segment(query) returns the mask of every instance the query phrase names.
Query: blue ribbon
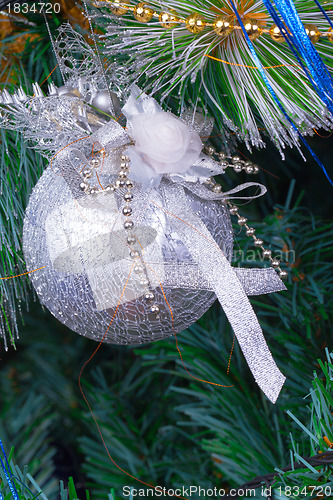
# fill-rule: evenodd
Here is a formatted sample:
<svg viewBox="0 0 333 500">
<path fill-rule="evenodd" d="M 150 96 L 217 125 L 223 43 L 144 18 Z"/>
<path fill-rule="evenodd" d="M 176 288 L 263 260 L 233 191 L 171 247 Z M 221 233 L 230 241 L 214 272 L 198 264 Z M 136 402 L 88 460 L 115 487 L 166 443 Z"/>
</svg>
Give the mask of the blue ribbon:
<svg viewBox="0 0 333 500">
<path fill-rule="evenodd" d="M 317 90 L 321 98 L 333 114 L 333 81 L 331 76 L 328 72 L 326 66 L 323 62 L 306 32 L 292 0 L 275 0 L 275 3 L 286 25 L 292 34 L 293 43 L 303 58 L 311 72 L 316 85 Z M 263 0 L 266 7 L 270 0 Z"/>
<path fill-rule="evenodd" d="M 264 69 L 258 56 L 256 52 L 253 44 L 248 35 L 241 18 L 233 1 L 234 0 L 228 0 L 237 18 L 238 22 L 241 27 L 249 47 L 254 60 L 268 89 L 279 108 L 285 117 L 291 125 L 303 143 L 309 151 L 324 173 L 329 182 L 333 187 L 333 182 L 321 161 L 320 160 L 300 132 L 285 110 L 282 104 L 276 95 L 267 77 Z M 301 25 L 308 42 L 313 46 L 305 32 L 303 25 Z M 266 6 L 266 8 L 270 0 L 263 0 Z M 282 31 L 285 35 L 285 28 L 282 24 L 283 31 Z M 277 5 L 279 0 L 275 0 Z M 333 96 L 333 87 L 331 96 Z M 297 11 L 296 13 L 298 18 Z M 332 108 L 333 111 L 333 105 Z"/>
<path fill-rule="evenodd" d="M 312 79 L 311 75 L 301 59 L 295 48 L 293 44 L 293 39 L 289 32 L 286 29 L 286 27 L 272 6 L 269 0 L 263 0 L 268 11 L 275 23 L 277 25 L 289 46 L 290 49 L 295 57 L 297 61 L 314 87 L 316 86 Z"/>
<path fill-rule="evenodd" d="M 321 5 L 318 0 L 314 0 L 314 1 L 319 8 L 322 13 L 323 14 L 330 25 L 333 31 L 333 24 L 331 20 L 327 14 L 326 12 Z"/>
<path fill-rule="evenodd" d="M 4 472 L 7 482 L 12 494 L 14 500 L 19 500 L 19 497 L 14 481 L 12 481 L 13 477 L 7 457 L 1 440 L 0 438 L 0 447 L 4 457 L 5 461 L 5 464 L 1 457 L 0 458 L 0 464 Z M 1 497 L 0 496 L 0 500 L 3 498 Z"/>
</svg>

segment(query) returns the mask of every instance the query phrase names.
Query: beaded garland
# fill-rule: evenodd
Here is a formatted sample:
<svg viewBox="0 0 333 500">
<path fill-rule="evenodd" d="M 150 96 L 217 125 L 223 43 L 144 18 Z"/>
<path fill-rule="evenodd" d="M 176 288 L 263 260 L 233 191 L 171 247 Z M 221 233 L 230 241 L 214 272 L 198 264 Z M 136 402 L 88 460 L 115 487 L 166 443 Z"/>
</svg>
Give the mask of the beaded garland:
<svg viewBox="0 0 333 500">
<path fill-rule="evenodd" d="M 89 180 L 93 175 L 92 169 L 100 168 L 101 162 L 101 158 L 94 156 L 90 161 L 90 168 L 84 169 L 81 173 L 83 180 L 80 184 L 80 189 L 88 195 L 93 195 L 104 192 L 102 191 L 115 192 L 117 189 L 126 188 L 127 190 L 123 196 L 124 201 L 126 203 L 121 212 L 125 218 L 123 226 L 128 235 L 125 242 L 133 249 L 130 252 L 130 257 L 137 262 L 134 268 L 134 274 L 139 281 L 140 285 L 144 290 L 143 296 L 148 303 L 152 303 L 155 298 L 146 270 L 142 265 L 140 261 L 141 257 L 138 239 L 135 233 L 135 224 L 130 218 L 133 212 L 131 205 L 133 199 L 133 195 L 132 191 L 134 186 L 132 180 L 128 178 L 130 166 L 130 158 L 123 154 L 121 157 L 121 162 L 118 177 L 113 184 L 106 185 L 105 188 L 96 186 L 90 187 Z M 153 315 L 158 316 L 161 308 L 156 304 L 151 304 L 150 311 Z M 107 157 L 108 153 L 104 151 L 102 152 L 103 159 Z"/>
<path fill-rule="evenodd" d="M 185 20 L 174 11 L 157 13 L 147 2 L 140 2 L 134 6 L 130 4 L 130 0 L 108 0 L 106 1 L 92 0 L 91 3 L 94 7 L 98 7 L 108 5 L 115 16 L 122 16 L 131 11 L 135 19 L 142 23 L 147 23 L 154 19 L 158 20 L 164 29 L 171 29 L 178 25 L 184 25 L 190 33 L 195 35 L 200 33 L 207 27 L 212 28 L 217 35 L 224 38 L 228 36 L 235 30 L 242 30 L 242 28 L 238 23 L 233 21 L 227 16 L 217 16 L 214 22 L 207 22 L 201 14 L 194 12 L 188 15 Z M 253 19 L 249 19 L 244 22 L 244 27 L 251 41 L 255 41 L 263 34 L 269 34 L 272 40 L 278 43 L 284 43 L 285 39 L 279 27 L 275 23 L 266 29 L 260 21 Z M 329 42 L 333 43 L 333 31 L 330 27 L 327 32 L 320 32 L 317 26 L 311 23 L 306 23 L 304 28 L 312 43 L 317 43 L 322 37 L 326 38 Z"/>
<path fill-rule="evenodd" d="M 253 238 L 255 247 L 261 249 L 263 257 L 269 259 L 271 266 L 278 272 L 281 279 L 286 279 L 288 276 L 288 272 L 280 267 L 280 261 L 276 258 L 272 256 L 272 251 L 264 247 L 264 243 L 263 240 L 255 235 L 255 229 L 247 224 L 248 220 L 246 217 L 240 215 L 238 207 L 232 202 L 228 201 L 227 203 L 229 207 L 229 213 L 234 216 L 237 216 L 237 222 L 240 227 L 244 227 L 246 231 L 246 235 Z M 223 152 L 217 153 L 214 147 L 209 146 L 205 148 L 205 153 L 209 156 L 213 158 L 217 156 L 220 162 L 220 165 L 225 169 L 229 167 L 233 168 L 236 173 L 244 171 L 248 174 L 257 174 L 259 171 L 259 166 L 250 161 L 243 161 L 238 155 L 230 156 Z M 222 190 L 222 186 L 210 177 L 205 183 L 209 189 L 216 193 L 220 193 Z M 231 163 L 227 162 L 231 159 Z"/>
</svg>

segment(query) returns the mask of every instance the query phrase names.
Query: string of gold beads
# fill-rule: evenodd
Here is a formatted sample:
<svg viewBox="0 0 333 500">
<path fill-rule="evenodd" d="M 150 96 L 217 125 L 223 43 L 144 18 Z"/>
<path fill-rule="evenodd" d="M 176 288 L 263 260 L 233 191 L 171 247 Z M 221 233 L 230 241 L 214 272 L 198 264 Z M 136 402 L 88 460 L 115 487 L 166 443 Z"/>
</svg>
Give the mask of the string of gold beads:
<svg viewBox="0 0 333 500">
<path fill-rule="evenodd" d="M 155 298 L 155 294 L 151 291 L 151 287 L 146 267 L 144 265 L 141 248 L 137 237 L 135 234 L 135 223 L 129 218 L 133 215 L 132 205 L 133 195 L 132 191 L 133 187 L 133 183 L 129 178 L 125 182 L 125 186 L 127 190 L 123 196 L 125 204 L 122 210 L 122 213 L 125 218 L 123 226 L 127 233 L 126 242 L 129 247 L 129 253 L 130 257 L 134 262 L 133 273 L 140 287 L 143 289 L 142 294 L 146 301 L 150 306 L 150 313 L 155 316 L 159 316 L 160 309 L 156 304 L 152 304 Z M 125 178 L 124 173 L 129 171 L 130 165 L 130 158 L 125 155 L 122 155 L 119 176 L 118 178 L 123 179 Z"/>
<path fill-rule="evenodd" d="M 286 279 L 288 276 L 288 272 L 282 269 L 281 269 L 279 260 L 272 256 L 272 251 L 264 247 L 263 244 L 264 243 L 262 239 L 257 237 L 255 233 L 255 229 L 247 224 L 248 220 L 246 217 L 242 216 L 238 213 L 238 207 L 232 203 L 228 201 L 229 209 L 231 215 L 237 216 L 238 222 L 237 220 L 239 226 L 244 227 L 246 231 L 246 235 L 253 238 L 254 242 L 254 247 L 262 249 L 262 254 L 264 258 L 268 258 L 272 267 L 278 272 L 281 279 Z"/>
<path fill-rule="evenodd" d="M 197 34 L 204 30 L 205 27 L 207 23 L 202 15 L 197 13 L 194 13 L 189 15 L 186 19 L 185 25 L 188 31 L 193 34 Z"/>
<path fill-rule="evenodd" d="M 123 226 L 127 234 L 126 243 L 129 247 L 129 253 L 131 258 L 136 261 L 133 270 L 139 284 L 143 289 L 143 296 L 145 300 L 150 306 L 150 313 L 158 318 L 160 311 L 159 305 L 153 303 L 155 296 L 152 291 L 146 269 L 142 264 L 142 256 L 139 249 L 136 248 L 136 244 L 140 244 L 135 234 L 135 225 L 131 217 L 133 210 L 131 205 L 133 198 L 132 190 L 134 186 L 133 181 L 128 177 L 130 166 L 130 158 L 123 154 L 121 157 L 120 167 L 116 181 L 112 184 L 107 185 L 105 188 L 95 186 L 91 188 L 89 180 L 93 177 L 93 170 L 101 167 L 101 157 L 96 155 L 89 161 L 89 165 L 81 173 L 82 181 L 79 188 L 88 195 L 94 195 L 102 192 L 109 191 L 114 192 L 118 189 L 127 189 L 123 196 L 125 203 L 122 209 L 122 213 L 125 218 Z M 109 154 L 104 152 L 103 157 L 105 157 Z"/>
<path fill-rule="evenodd" d="M 114 14 L 118 16 L 121 16 L 127 13 L 131 6 L 130 5 L 130 0 L 113 0 L 111 9 Z"/>
<path fill-rule="evenodd" d="M 244 22 L 244 28 L 251 41 L 254 41 L 258 39 L 264 31 L 262 24 L 257 21 L 249 20 Z"/>
<path fill-rule="evenodd" d="M 245 228 L 247 236 L 253 238 L 254 242 L 254 246 L 261 249 L 263 257 L 269 259 L 271 265 L 278 273 L 281 279 L 286 279 L 288 276 L 288 272 L 280 268 L 280 261 L 276 258 L 272 256 L 272 251 L 268 249 L 263 246 L 263 240 L 255 235 L 255 229 L 247 224 L 248 220 L 246 217 L 242 216 L 238 213 L 238 207 L 229 201 L 228 200 L 229 210 L 230 214 L 237 216 L 238 221 L 238 225 Z M 210 177 L 205 183 L 209 189 L 216 193 L 220 193 L 222 191 L 222 187 L 218 184 Z"/>
<path fill-rule="evenodd" d="M 155 12 L 149 5 L 143 2 L 141 2 L 135 6 L 133 10 L 133 15 L 137 21 L 141 22 L 142 23 L 150 22 Z"/>
<path fill-rule="evenodd" d="M 179 17 L 178 17 L 176 12 L 172 10 L 171 9 L 170 13 L 166 12 L 163 12 L 159 14 L 159 21 L 162 27 L 166 29 L 172 29 L 176 27 L 178 25 L 179 21 Z"/>
<path fill-rule="evenodd" d="M 109 191 L 113 192 L 122 187 L 133 181 L 127 179 L 128 168 L 125 168 L 122 163 L 116 180 L 113 184 L 109 184 L 105 187 L 99 186 L 91 186 L 89 181 L 93 176 L 93 171 L 97 169 L 101 166 L 101 158 L 105 159 L 104 158 L 108 156 L 108 152 L 103 152 L 102 157 L 99 155 L 92 157 L 90 161 L 88 166 L 82 170 L 80 174 L 82 178 L 82 182 L 80 184 L 80 188 L 85 194 L 92 195 L 106 191 L 109 192 Z"/>
<path fill-rule="evenodd" d="M 331 28 L 325 33 L 321 33 L 316 25 L 312 24 L 305 24 L 304 27 L 306 33 L 313 44 L 317 43 L 321 38 L 326 36 L 329 41 L 333 43 L 333 33 Z M 278 43 L 281 43 L 285 42 L 285 38 L 283 34 L 278 26 L 274 24 L 270 27 L 269 32 L 270 35 L 273 40 Z"/>
<path fill-rule="evenodd" d="M 124 228 L 127 233 L 126 243 L 129 247 L 129 256 L 133 259 L 134 263 L 133 271 L 139 286 L 143 289 L 142 294 L 146 301 L 150 306 L 150 313 L 155 316 L 159 316 L 160 308 L 155 304 L 150 304 L 155 300 L 155 295 L 151 290 L 151 286 L 146 267 L 143 262 L 142 251 L 137 237 L 135 234 L 135 225 L 131 217 L 133 213 L 132 205 L 133 197 L 132 189 L 134 185 L 132 180 L 128 179 L 127 177 L 130 167 L 130 158 L 126 155 L 122 155 L 121 158 L 120 170 L 118 176 L 118 180 L 126 181 L 123 187 L 128 188 L 123 197 L 125 204 L 122 210 L 122 213 L 125 218 L 124 224 Z"/>
<path fill-rule="evenodd" d="M 224 16 L 218 16 L 214 22 L 213 25 L 213 29 L 217 35 L 223 37 L 227 36 L 233 31 L 234 27 L 234 22 L 233 22 Z"/>
<path fill-rule="evenodd" d="M 134 6 L 130 4 L 131 0 L 108 0 L 104 1 L 94 0 L 90 1 L 95 7 L 104 6 L 106 1 L 114 15 L 123 16 L 130 10 L 134 17 L 138 22 L 145 23 L 149 22 L 155 17 L 164 29 L 171 29 L 183 23 L 187 30 L 194 35 L 201 33 L 207 27 L 211 27 L 216 34 L 221 37 L 227 37 L 235 30 L 242 30 L 242 27 L 228 16 L 218 15 L 213 22 L 207 22 L 200 13 L 194 12 L 188 15 L 185 19 L 179 15 L 172 9 L 168 12 L 157 13 L 147 2 L 140 2 Z M 268 28 L 264 27 L 262 23 L 254 19 L 249 19 L 244 21 L 244 27 L 251 41 L 255 41 L 263 34 L 269 34 L 272 39 L 278 43 L 282 43 L 286 41 L 278 26 L 274 24 Z M 333 31 L 330 27 L 327 32 L 321 32 L 315 24 L 308 23 L 303 26 L 312 43 L 317 43 L 323 36 L 333 44 Z"/>
<path fill-rule="evenodd" d="M 215 148 L 211 146 L 205 146 L 205 153 L 209 156 L 215 160 L 217 160 L 222 169 L 231 168 L 237 173 L 244 171 L 248 174 L 258 174 L 260 169 L 259 169 L 258 165 L 253 162 L 246 160 L 242 160 L 239 155 L 230 156 L 223 152 L 216 152 Z"/>
</svg>

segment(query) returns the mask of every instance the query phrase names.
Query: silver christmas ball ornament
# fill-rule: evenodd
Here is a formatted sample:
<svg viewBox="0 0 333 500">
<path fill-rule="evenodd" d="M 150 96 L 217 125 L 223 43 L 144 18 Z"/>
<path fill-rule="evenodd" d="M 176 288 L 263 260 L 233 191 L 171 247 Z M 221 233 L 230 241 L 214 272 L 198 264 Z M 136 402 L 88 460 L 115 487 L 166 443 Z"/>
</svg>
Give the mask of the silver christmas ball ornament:
<svg viewBox="0 0 333 500">
<path fill-rule="evenodd" d="M 103 90 L 98 92 L 92 101 L 92 106 L 96 108 L 100 111 L 107 114 L 112 115 L 117 114 L 120 107 L 120 102 L 116 94 L 107 90 Z"/>
<path fill-rule="evenodd" d="M 79 174 L 73 190 L 72 180 L 66 180 L 57 169 L 57 160 L 45 170 L 33 191 L 26 210 L 23 234 L 24 253 L 27 271 L 39 270 L 30 274 L 30 279 L 41 302 L 61 322 L 75 332 L 98 341 L 117 344 L 142 344 L 159 340 L 173 335 L 187 328 L 204 314 L 216 299 L 215 294 L 183 239 L 187 226 L 182 227 L 168 212 L 164 197 L 170 188 L 166 181 L 162 181 L 161 186 L 143 191 L 136 182 L 131 190 L 134 199 L 129 202 L 124 200 L 124 192 L 118 189 L 114 191 L 98 188 L 98 193 L 86 195 L 85 184 L 81 192 Z M 209 201 L 200 198 L 186 190 L 178 202 L 180 209 L 184 204 L 190 207 L 194 214 L 198 214 L 224 255 L 231 261 L 233 246 L 233 235 L 228 206 L 220 200 Z M 105 167 L 99 174 L 101 186 L 114 185 L 120 163 L 115 158 L 114 174 L 110 175 Z M 122 211 L 130 203 L 132 215 L 128 221 L 129 210 Z M 197 243 L 206 247 L 206 239 Z M 193 239 L 198 236 L 193 230 Z"/>
</svg>

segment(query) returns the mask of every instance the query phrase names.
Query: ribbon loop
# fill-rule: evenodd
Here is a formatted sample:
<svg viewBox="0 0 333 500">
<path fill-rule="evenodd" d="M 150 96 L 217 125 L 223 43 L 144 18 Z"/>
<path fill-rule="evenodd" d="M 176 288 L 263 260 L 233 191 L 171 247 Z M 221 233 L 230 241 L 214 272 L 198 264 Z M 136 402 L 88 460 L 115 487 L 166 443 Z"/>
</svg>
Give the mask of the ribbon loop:
<svg viewBox="0 0 333 500">
<path fill-rule="evenodd" d="M 254 199 L 258 198 L 262 196 L 267 192 L 267 188 L 263 185 L 259 183 L 251 182 L 244 183 L 239 185 L 232 189 L 226 192 L 216 193 L 208 189 L 204 185 L 196 183 L 184 182 L 179 182 L 179 184 L 187 189 L 196 195 L 203 199 L 216 201 L 221 200 L 225 201 L 234 199 L 250 201 Z M 251 187 L 255 187 L 261 191 L 257 194 L 252 196 L 231 196 L 247 189 Z"/>
</svg>

